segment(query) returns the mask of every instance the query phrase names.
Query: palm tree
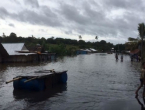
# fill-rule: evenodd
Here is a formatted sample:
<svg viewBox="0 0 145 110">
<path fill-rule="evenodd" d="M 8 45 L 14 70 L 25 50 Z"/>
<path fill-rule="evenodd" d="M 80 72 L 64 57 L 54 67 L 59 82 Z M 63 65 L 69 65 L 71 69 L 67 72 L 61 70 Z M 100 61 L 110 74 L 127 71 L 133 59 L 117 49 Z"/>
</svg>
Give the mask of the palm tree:
<svg viewBox="0 0 145 110">
<path fill-rule="evenodd" d="M 6 37 L 5 33 L 3 33 L 3 37 Z"/>
<path fill-rule="evenodd" d="M 82 40 L 82 36 L 80 35 L 79 34 L 79 39 Z"/>
<path fill-rule="evenodd" d="M 141 39 L 141 61 L 143 61 L 143 40 L 145 36 L 145 24 L 143 23 L 139 23 L 138 26 L 139 35 Z"/>
<path fill-rule="evenodd" d="M 129 36 L 128 41 L 126 44 L 126 48 L 130 50 L 133 50 L 137 48 L 138 44 L 140 41 L 140 39 L 138 38 L 134 38 L 130 37 Z"/>
<path fill-rule="evenodd" d="M 96 36 L 95 39 L 98 40 L 98 36 Z"/>
<path fill-rule="evenodd" d="M 138 38 L 134 38 L 130 37 L 129 36 L 128 41 L 135 42 L 139 41 L 138 40 Z"/>
</svg>

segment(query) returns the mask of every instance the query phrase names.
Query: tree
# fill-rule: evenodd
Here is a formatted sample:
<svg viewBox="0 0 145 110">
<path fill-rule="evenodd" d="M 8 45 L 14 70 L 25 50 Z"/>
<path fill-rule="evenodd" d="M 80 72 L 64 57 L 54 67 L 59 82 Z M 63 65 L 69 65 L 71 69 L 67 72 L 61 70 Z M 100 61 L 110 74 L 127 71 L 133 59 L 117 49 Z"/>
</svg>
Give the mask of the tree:
<svg viewBox="0 0 145 110">
<path fill-rule="evenodd" d="M 101 45 L 105 45 L 106 43 L 106 41 L 105 40 L 101 40 L 100 43 Z"/>
<path fill-rule="evenodd" d="M 128 40 L 129 41 L 133 42 L 137 42 L 139 40 L 136 38 L 129 37 Z"/>
<path fill-rule="evenodd" d="M 79 34 L 79 39 L 82 40 L 82 36 L 80 35 Z"/>
<path fill-rule="evenodd" d="M 138 25 L 138 29 L 139 35 L 141 39 L 141 61 L 143 61 L 143 40 L 145 36 L 145 24 L 143 23 L 139 23 Z"/>
<path fill-rule="evenodd" d="M 47 43 L 55 44 L 55 40 L 54 37 L 49 38 L 47 39 Z"/>
<path fill-rule="evenodd" d="M 140 38 L 135 38 L 129 37 L 128 39 L 129 43 L 128 41 L 126 44 L 127 51 L 129 48 L 129 50 L 133 50 L 137 48 L 138 48 L 138 46 L 141 40 Z"/>
<path fill-rule="evenodd" d="M 98 36 L 96 36 L 95 39 L 98 40 Z"/>
<path fill-rule="evenodd" d="M 11 32 L 9 37 L 17 38 L 16 37 L 18 36 L 16 34 L 12 32 L 12 34 Z"/>
<path fill-rule="evenodd" d="M 4 37 L 5 39 L 6 36 L 4 32 L 2 37 Z"/>
</svg>

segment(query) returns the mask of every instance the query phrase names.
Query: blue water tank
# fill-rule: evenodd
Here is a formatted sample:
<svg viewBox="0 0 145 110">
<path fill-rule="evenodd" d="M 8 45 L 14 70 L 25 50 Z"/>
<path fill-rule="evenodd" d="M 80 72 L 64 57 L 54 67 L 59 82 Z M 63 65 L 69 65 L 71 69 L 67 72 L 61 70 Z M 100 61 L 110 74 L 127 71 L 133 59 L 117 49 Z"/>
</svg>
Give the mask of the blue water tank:
<svg viewBox="0 0 145 110">
<path fill-rule="evenodd" d="M 36 91 L 40 91 L 44 90 L 45 86 L 44 83 L 44 79 L 35 79 L 25 83 L 26 80 L 29 80 L 27 78 L 23 78 L 21 79 L 16 81 L 15 80 L 13 84 L 15 89 L 19 89 L 28 90 Z"/>
<path fill-rule="evenodd" d="M 62 84 L 63 83 L 66 83 L 67 81 L 67 73 L 62 73 L 61 76 L 60 80 Z"/>
<path fill-rule="evenodd" d="M 19 80 L 15 80 L 14 82 L 13 80 L 13 85 L 14 89 L 19 89 Z"/>
</svg>

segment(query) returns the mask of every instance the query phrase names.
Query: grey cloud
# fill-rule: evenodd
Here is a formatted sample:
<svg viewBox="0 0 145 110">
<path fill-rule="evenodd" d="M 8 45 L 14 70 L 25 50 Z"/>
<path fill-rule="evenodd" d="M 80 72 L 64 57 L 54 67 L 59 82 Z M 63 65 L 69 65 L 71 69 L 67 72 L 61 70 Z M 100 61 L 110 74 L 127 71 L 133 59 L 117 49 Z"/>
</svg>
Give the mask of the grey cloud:
<svg viewBox="0 0 145 110">
<path fill-rule="evenodd" d="M 90 3 L 87 2 L 82 6 L 79 4 L 81 8 L 81 11 L 84 12 L 84 15 L 81 14 L 79 9 L 78 9 L 74 6 L 66 5 L 68 4 L 63 4 L 61 8 L 61 14 L 64 15 L 64 16 L 67 21 L 71 21 L 68 23 L 72 25 L 67 25 L 69 30 L 66 32 L 73 30 L 81 34 L 85 34 L 102 36 L 106 36 L 120 37 L 120 36 L 125 39 L 126 39 L 131 36 L 134 37 L 136 37 L 136 35 L 138 23 L 143 21 L 145 17 L 139 17 L 140 15 L 144 15 L 140 8 L 136 8 L 134 7 L 138 4 L 140 4 L 139 6 L 143 7 L 143 5 L 134 0 L 131 2 L 133 3 L 126 1 L 124 4 L 122 1 L 110 0 L 109 1 L 111 2 L 104 2 L 104 3 L 101 9 L 101 6 L 97 5 L 97 3 L 95 4 L 98 9 L 95 10 L 90 7 L 94 6 L 95 5 Z M 114 9 L 114 10 L 119 8 L 119 7 L 124 9 L 125 13 L 123 14 L 121 18 L 110 19 L 106 18 L 106 12 L 108 12 Z M 71 22 L 75 22 L 73 24 L 73 26 Z M 112 7 L 113 5 L 113 9 Z M 132 7 L 129 7 L 130 6 Z M 131 10 L 128 10 L 129 9 Z"/>
<path fill-rule="evenodd" d="M 104 9 L 103 11 L 100 7 L 99 9 L 100 6 L 97 4 L 91 4 L 90 2 L 86 2 L 84 3 L 83 4 L 84 11 L 85 13 L 84 14 L 88 16 L 90 17 L 88 18 L 94 19 L 95 18 L 96 19 L 97 17 L 97 20 L 103 20 L 105 16 L 105 13 L 103 13 Z M 97 9 L 95 9 L 92 7 L 97 7 Z"/>
<path fill-rule="evenodd" d="M 72 30 L 74 30 L 79 33 L 84 34 L 99 35 L 97 34 L 104 35 L 110 34 L 110 32 L 117 35 L 117 31 L 116 33 L 115 30 L 111 30 L 110 27 L 114 26 L 113 23 L 109 23 L 112 21 L 106 19 L 105 17 L 105 13 L 104 15 L 103 10 L 96 11 L 90 8 L 91 6 L 91 5 L 86 3 L 82 9 L 82 10 L 84 13 L 84 15 L 81 15 L 79 12 L 79 10 L 72 6 L 65 4 L 64 6 L 64 3 L 61 9 L 62 9 L 62 15 L 64 15 L 67 20 L 71 22 L 72 21 L 73 21 L 76 23 L 74 24 L 70 26 L 69 26 L 70 31 L 67 31 L 70 32 Z M 113 28 L 115 29 L 116 27 Z M 84 16 L 85 15 L 87 16 Z"/>
<path fill-rule="evenodd" d="M 12 0 L 16 3 L 19 4 L 21 3 L 17 0 Z"/>
<path fill-rule="evenodd" d="M 60 26 L 61 25 L 61 21 L 60 23 L 59 18 L 58 20 L 56 14 L 54 18 L 54 16 L 49 16 L 49 17 L 45 15 L 40 14 L 32 11 L 26 10 L 24 10 L 24 11 L 18 14 L 17 19 L 19 19 L 19 20 L 24 22 L 28 22 L 32 24 L 39 24 L 40 25 L 53 26 L 51 27 L 56 26 Z"/>
<path fill-rule="evenodd" d="M 53 18 L 57 17 L 55 13 L 54 12 L 53 13 L 51 9 L 46 6 L 41 6 L 40 9 L 41 7 L 41 11 L 45 16 L 50 17 L 53 19 Z"/>
<path fill-rule="evenodd" d="M 129 1 L 127 0 L 105 0 L 107 1 L 103 3 L 107 3 L 105 4 L 113 7 L 122 8 L 127 8 L 129 3 Z"/>
<path fill-rule="evenodd" d="M 44 29 L 40 29 L 38 30 L 44 32 Z"/>
<path fill-rule="evenodd" d="M 79 9 L 76 9 L 75 7 L 65 4 L 65 5 L 63 4 L 61 8 L 62 9 L 61 11 L 64 16 L 71 25 L 71 22 L 74 22 L 73 25 L 69 26 L 69 28 L 74 29 L 78 32 L 82 32 L 82 34 L 87 34 L 88 30 L 89 31 L 89 35 L 92 31 L 92 35 L 94 33 L 91 27 L 96 28 L 94 29 L 99 28 L 100 31 L 100 27 L 103 27 L 104 25 L 104 28 L 108 27 L 108 28 L 112 27 L 113 23 L 109 23 L 111 22 L 110 20 L 105 18 L 105 13 L 104 15 L 103 10 L 94 10 L 89 7 L 91 7 L 90 4 L 86 3 L 86 6 L 85 4 L 81 11 L 85 12 L 84 13 L 84 15 L 80 14 Z M 85 30 L 86 28 L 87 30 Z"/>
<path fill-rule="evenodd" d="M 0 8 L 0 12 L 1 16 L 0 17 L 4 19 L 7 18 L 9 18 L 23 22 L 25 22 L 36 25 L 36 24 L 39 25 L 51 26 L 54 27 L 61 26 L 62 24 L 60 20 L 60 18 L 59 20 L 56 14 L 51 12 L 51 10 L 47 9 L 49 10 L 45 10 L 43 13 L 43 9 L 42 7 L 42 11 L 41 13 L 37 13 L 33 11 L 29 10 L 23 10 L 23 11 L 16 14 L 14 13 L 9 13 L 6 9 L 2 8 Z"/>
<path fill-rule="evenodd" d="M 41 29 L 38 30 L 42 32 L 47 32 L 47 30 Z"/>
<path fill-rule="evenodd" d="M 119 9 L 120 8 L 122 9 L 133 10 L 131 11 L 135 10 L 134 11 L 138 10 L 142 11 L 142 8 L 144 8 L 143 0 L 130 0 L 132 1 L 128 0 L 105 0 L 103 1 L 102 2 L 103 6 L 108 9 L 109 9 L 109 10 L 113 8 L 114 9 Z"/>
<path fill-rule="evenodd" d="M 5 18 L 8 14 L 7 10 L 1 7 L 0 8 L 0 16 L 1 14 L 0 18 L 5 19 Z"/>
<path fill-rule="evenodd" d="M 10 22 L 9 26 L 14 27 L 15 27 L 15 25 L 11 23 Z"/>
<path fill-rule="evenodd" d="M 39 4 L 37 0 L 24 0 L 24 3 L 27 5 L 31 6 L 33 8 L 39 8 Z"/>
<path fill-rule="evenodd" d="M 80 13 L 82 12 L 79 11 L 82 11 L 73 6 L 66 4 L 62 4 L 61 7 L 60 13 L 61 11 L 61 13 L 66 19 L 67 20 L 70 22 L 74 22 L 79 24 L 84 25 L 89 22 L 88 21 L 88 19 L 87 21 L 88 17 Z"/>
<path fill-rule="evenodd" d="M 66 31 L 65 32 L 64 30 L 65 34 L 72 35 L 74 33 L 70 30 Z"/>
<path fill-rule="evenodd" d="M 74 35 L 74 32 L 82 35 L 83 36 L 84 34 L 88 35 L 104 37 L 106 38 L 111 36 L 115 38 L 118 38 L 127 39 L 127 37 L 136 37 L 138 23 L 143 22 L 145 18 L 143 15 L 144 15 L 145 6 L 144 5 L 140 0 L 140 2 L 135 0 L 130 1 L 128 0 L 100 0 L 100 2 L 98 2 L 94 0 L 88 1 L 90 0 L 85 0 L 74 3 L 72 1 L 62 2 L 59 4 L 58 2 L 56 3 L 60 6 L 56 9 L 45 6 L 39 6 L 39 4 L 37 0 L 25 0 L 26 4 L 31 6 L 37 8 L 35 11 L 26 9 L 20 12 L 15 13 L 11 13 L 6 10 L 6 9 L 1 7 L 0 10 L 0 18 L 4 19 L 8 18 L 20 21 L 21 22 L 25 22 L 36 25 L 42 25 L 49 26 L 61 29 L 65 34 L 69 34 Z M 117 10 L 121 8 L 124 12 L 123 14 L 112 19 L 107 17 L 106 13 L 110 13 L 112 11 Z M 41 31 L 46 31 L 44 30 L 38 30 Z"/>
</svg>

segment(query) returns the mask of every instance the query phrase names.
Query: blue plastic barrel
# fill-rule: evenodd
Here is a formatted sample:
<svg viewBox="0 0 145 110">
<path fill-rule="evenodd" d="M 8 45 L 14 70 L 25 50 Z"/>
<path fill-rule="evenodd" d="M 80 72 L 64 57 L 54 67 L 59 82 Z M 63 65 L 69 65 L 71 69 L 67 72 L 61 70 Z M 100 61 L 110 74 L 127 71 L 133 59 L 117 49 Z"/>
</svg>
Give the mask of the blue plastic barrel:
<svg viewBox="0 0 145 110">
<path fill-rule="evenodd" d="M 13 85 L 14 89 L 19 89 L 19 80 L 15 80 L 14 82 L 13 80 Z"/>
<path fill-rule="evenodd" d="M 67 81 L 67 73 L 62 73 L 61 76 L 60 80 L 62 84 L 63 83 L 66 83 Z"/>
<path fill-rule="evenodd" d="M 44 80 L 45 79 L 35 79 L 25 83 L 24 81 L 29 80 L 27 78 L 23 78 L 21 79 L 16 81 L 15 80 L 13 84 L 15 89 L 29 90 L 36 91 L 41 91 L 45 89 Z"/>
</svg>

